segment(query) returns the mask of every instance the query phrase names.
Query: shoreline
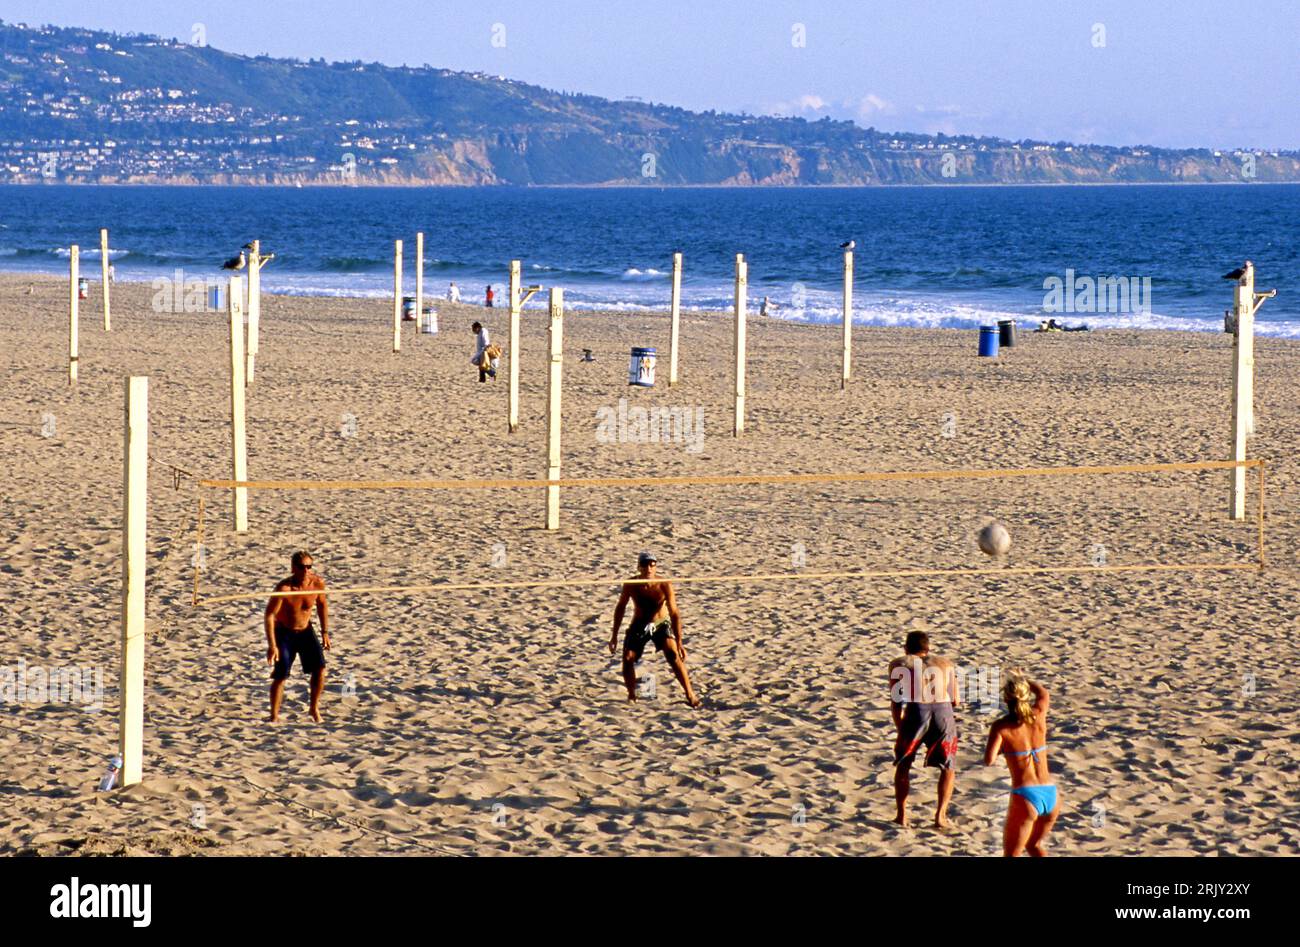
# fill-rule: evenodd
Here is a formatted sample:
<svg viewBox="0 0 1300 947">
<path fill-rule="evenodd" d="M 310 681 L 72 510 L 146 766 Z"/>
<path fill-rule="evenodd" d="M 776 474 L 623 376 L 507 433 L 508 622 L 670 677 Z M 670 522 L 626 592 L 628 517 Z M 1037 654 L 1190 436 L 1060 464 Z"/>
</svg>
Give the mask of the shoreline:
<svg viewBox="0 0 1300 947">
<path fill-rule="evenodd" d="M 993 324 L 996 320 L 1010 316 L 1015 319 L 1019 333 L 1033 332 L 1034 323 L 1054 319 L 1062 323 L 1086 323 L 1120 314 L 1112 313 L 1043 312 L 1029 315 L 990 311 L 982 324 Z M 341 291 L 325 294 L 310 290 L 299 292 L 274 292 L 263 289 L 263 298 L 274 297 L 287 300 L 316 301 L 392 302 L 391 290 L 349 293 Z M 1155 326 L 1093 326 L 1088 333 L 1105 332 L 1167 333 L 1174 337 L 1223 334 L 1221 321 L 1206 321 L 1203 327 L 1174 328 Z M 629 316 L 669 316 L 669 304 L 623 308 L 602 304 L 588 304 L 567 299 L 566 310 L 587 314 L 602 313 Z M 0 268 L 0 281 L 20 286 L 23 282 L 57 283 L 66 287 L 68 278 L 42 270 L 25 271 Z M 909 330 L 946 332 L 971 332 L 978 326 L 934 326 L 873 323 L 855 319 L 854 330 Z M 823 328 L 843 326 L 841 320 L 789 319 L 778 314 L 765 317 L 775 323 Z M 1256 339 L 1300 343 L 1300 336 L 1269 332 L 1269 321 L 1256 319 Z M 733 315 L 732 310 L 696 306 L 683 301 L 680 311 L 685 315 L 716 315 L 730 319 Z M 82 303 L 96 306 L 99 267 L 97 263 L 83 268 L 83 273 L 90 273 L 90 298 Z M 151 287 L 155 279 L 171 280 L 167 275 L 147 279 L 118 278 L 113 287 Z M 459 306 L 469 308 L 486 308 L 472 303 L 451 304 L 440 294 L 426 295 L 425 300 L 439 306 Z M 547 308 L 545 300 L 533 299 L 522 311 L 529 314 L 544 313 Z M 748 316 L 749 321 L 761 319 L 754 296 L 751 292 Z M 413 285 L 402 294 L 414 296 Z M 1187 318 L 1176 316 L 1162 316 L 1169 319 Z M 566 290 L 582 289 L 565 286 Z M 508 311 L 496 306 L 495 311 Z"/>
</svg>

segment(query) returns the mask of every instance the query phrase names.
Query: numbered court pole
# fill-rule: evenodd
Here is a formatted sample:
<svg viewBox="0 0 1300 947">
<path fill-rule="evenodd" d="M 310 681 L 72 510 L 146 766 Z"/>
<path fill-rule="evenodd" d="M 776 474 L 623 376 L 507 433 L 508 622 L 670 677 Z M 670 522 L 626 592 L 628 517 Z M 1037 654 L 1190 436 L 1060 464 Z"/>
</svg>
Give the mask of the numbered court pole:
<svg viewBox="0 0 1300 947">
<path fill-rule="evenodd" d="M 70 385 L 76 385 L 78 378 L 78 367 L 79 277 L 79 246 L 74 244 L 70 247 L 69 268 L 69 329 L 68 374 Z"/>
<path fill-rule="evenodd" d="M 842 374 L 841 387 L 846 389 L 851 373 L 851 338 L 852 316 L 853 280 L 853 250 L 845 250 L 844 255 L 843 284 L 843 327 Z"/>
</svg>

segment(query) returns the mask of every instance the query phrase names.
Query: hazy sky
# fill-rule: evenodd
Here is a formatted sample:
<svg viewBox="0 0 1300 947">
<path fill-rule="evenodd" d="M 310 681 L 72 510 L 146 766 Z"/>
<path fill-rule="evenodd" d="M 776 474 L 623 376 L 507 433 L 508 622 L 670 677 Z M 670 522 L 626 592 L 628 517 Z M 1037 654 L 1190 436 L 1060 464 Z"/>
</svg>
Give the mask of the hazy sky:
<svg viewBox="0 0 1300 947">
<path fill-rule="evenodd" d="M 486 71 L 554 88 L 618 98 L 633 96 L 692 109 L 843 117 L 886 130 L 965 132 L 1019 138 L 1175 146 L 1300 148 L 1300 0 L 858 0 L 272 0 L 113 0 L 0 0 L 0 19 L 154 33 L 189 40 L 195 24 L 203 24 L 209 45 L 246 54 L 374 61 Z"/>
</svg>

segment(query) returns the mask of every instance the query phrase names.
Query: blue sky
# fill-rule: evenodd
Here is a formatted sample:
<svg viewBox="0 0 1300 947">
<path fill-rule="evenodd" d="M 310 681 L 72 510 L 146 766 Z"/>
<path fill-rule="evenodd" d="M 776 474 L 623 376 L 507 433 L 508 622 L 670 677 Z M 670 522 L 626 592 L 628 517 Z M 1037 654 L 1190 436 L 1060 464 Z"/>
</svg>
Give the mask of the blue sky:
<svg viewBox="0 0 1300 947">
<path fill-rule="evenodd" d="M 618 98 L 633 96 L 692 109 L 845 118 L 887 130 L 963 132 L 1021 138 L 1171 146 L 1300 148 L 1300 0 L 1263 0 L 1242 4 L 1196 0 L 587 0 L 224 0 L 220 3 L 172 0 L 0 0 L 0 18 L 12 23 L 78 25 L 190 38 L 195 23 L 203 25 L 209 45 L 246 54 L 365 60 L 486 71 L 554 88 Z"/>
</svg>

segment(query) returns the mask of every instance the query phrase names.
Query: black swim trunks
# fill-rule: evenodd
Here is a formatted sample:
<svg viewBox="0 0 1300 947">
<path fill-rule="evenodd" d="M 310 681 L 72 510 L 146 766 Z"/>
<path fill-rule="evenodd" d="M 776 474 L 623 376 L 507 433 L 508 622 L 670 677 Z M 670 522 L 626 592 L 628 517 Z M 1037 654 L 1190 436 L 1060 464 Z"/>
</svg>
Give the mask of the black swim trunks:
<svg viewBox="0 0 1300 947">
<path fill-rule="evenodd" d="M 630 651 L 634 652 L 639 661 L 647 644 L 653 640 L 657 651 L 663 651 L 671 630 L 671 623 L 669 619 L 664 619 L 656 624 L 653 620 L 638 621 L 634 619 L 625 636 L 623 646 L 625 652 Z"/>
<path fill-rule="evenodd" d="M 952 769 L 957 749 L 957 733 L 956 722 L 951 702 L 927 703 L 908 702 L 904 706 L 903 716 L 897 739 L 895 751 L 895 763 L 910 768 L 917 751 L 922 744 L 926 746 L 925 765 L 948 769 Z"/>
<path fill-rule="evenodd" d="M 313 625 L 309 624 L 305 629 L 298 631 L 276 626 L 274 633 L 277 647 L 279 651 L 279 659 L 273 669 L 272 680 L 283 680 L 287 678 L 296 656 L 301 656 L 301 665 L 305 673 L 311 674 L 323 669 L 326 664 L 324 652 Z"/>
</svg>

